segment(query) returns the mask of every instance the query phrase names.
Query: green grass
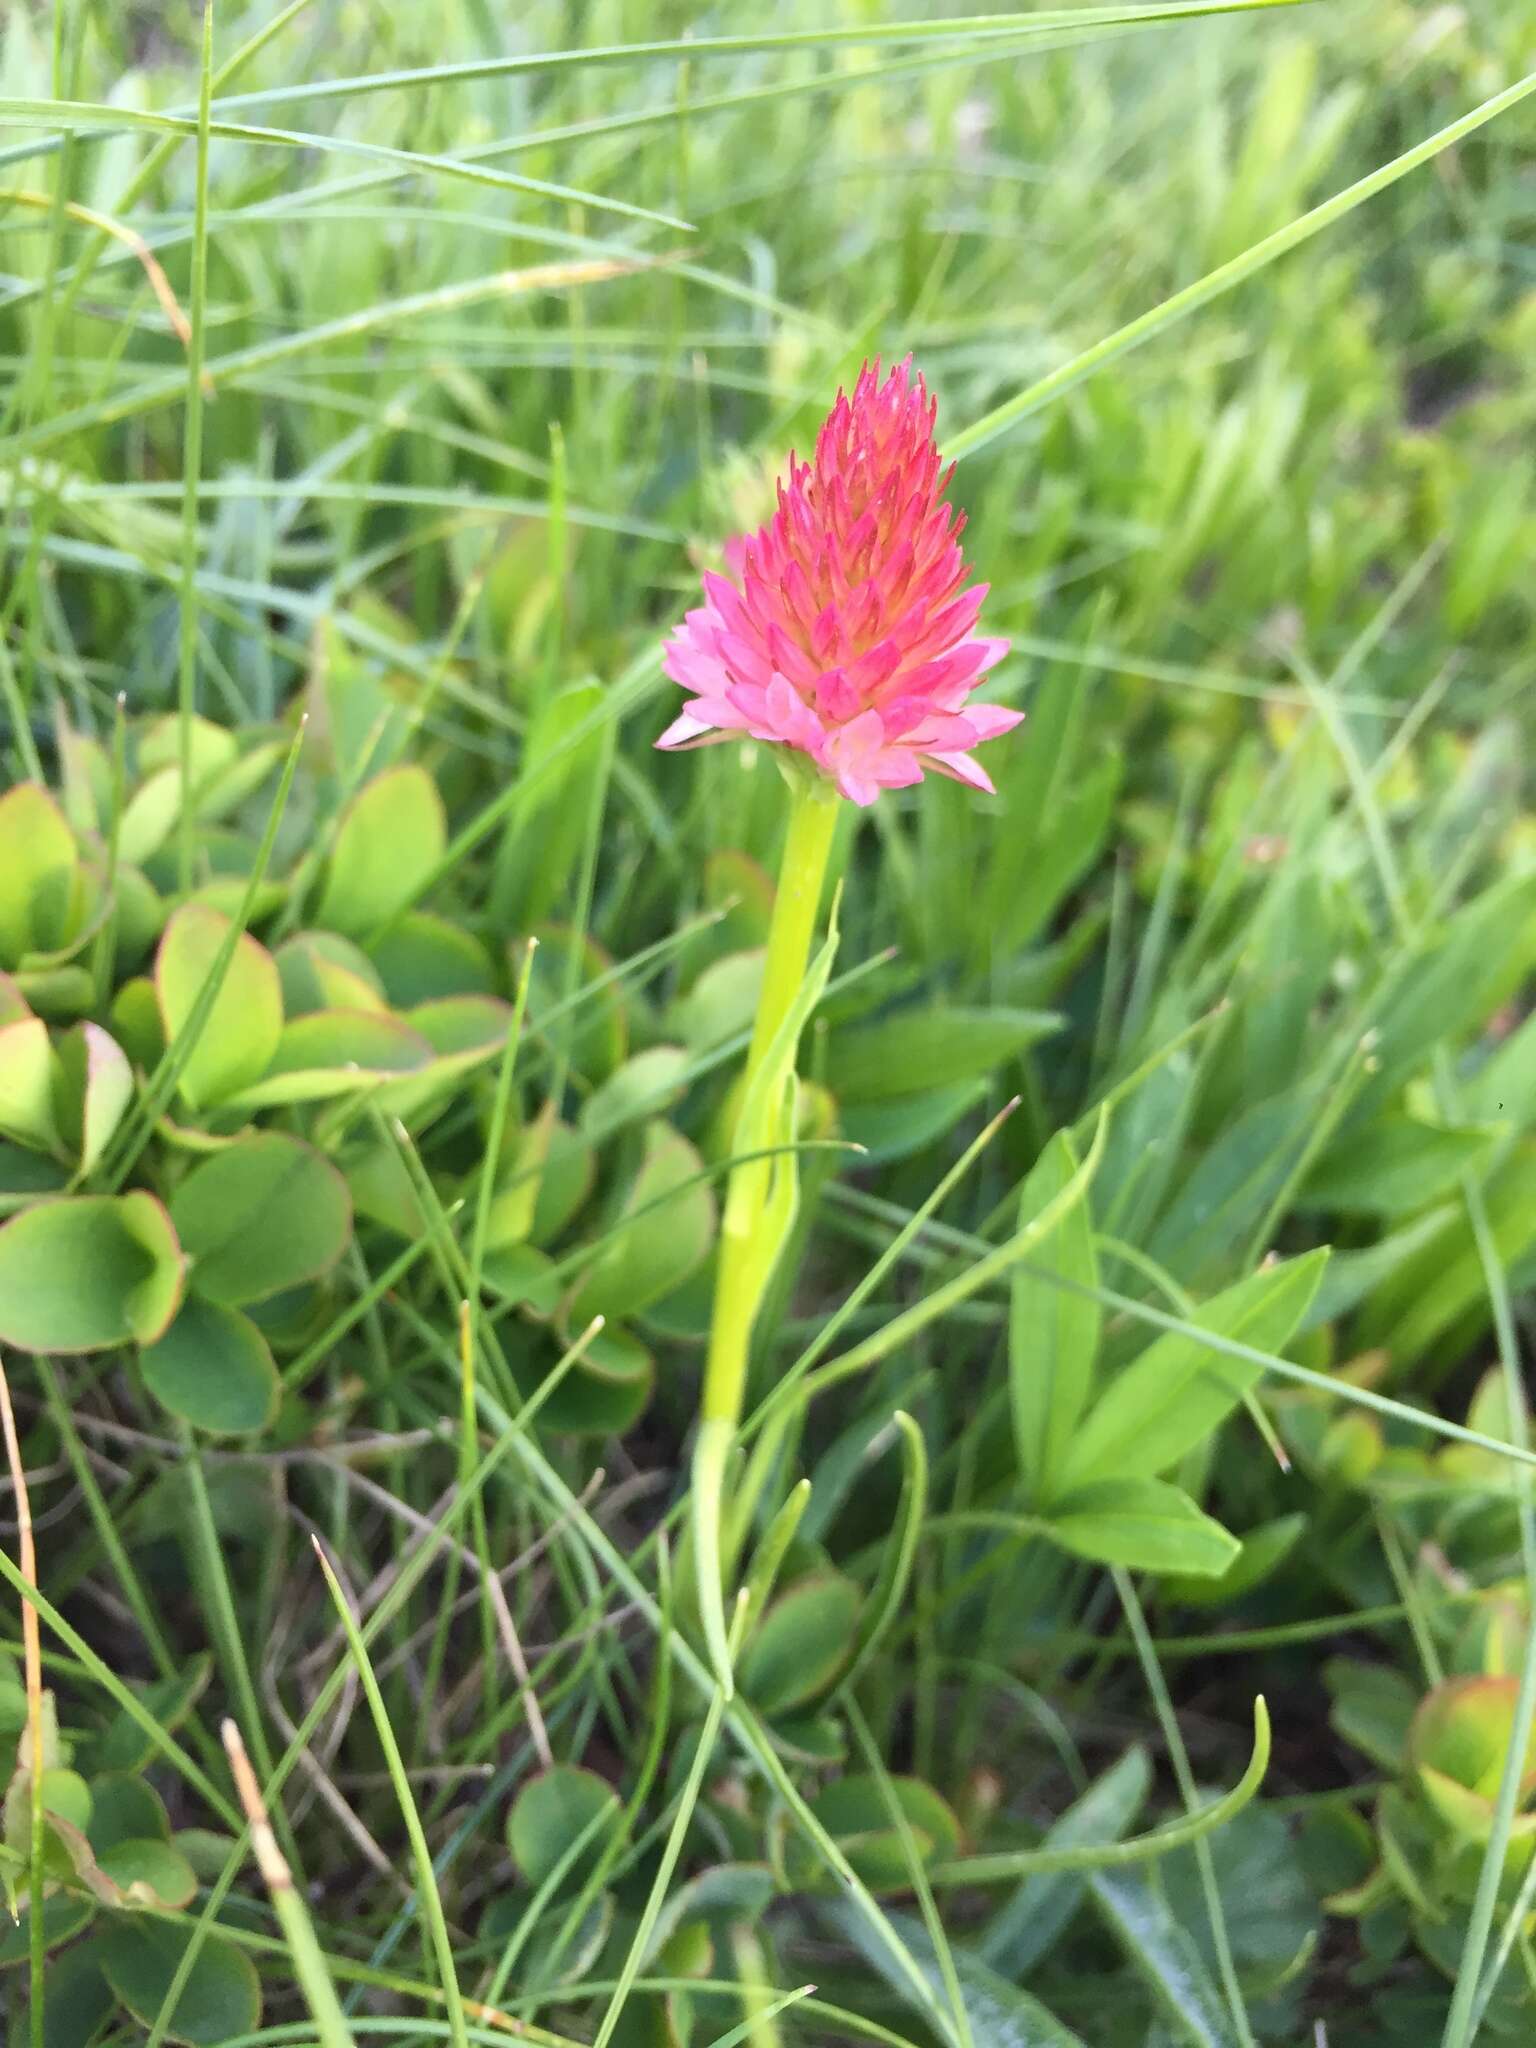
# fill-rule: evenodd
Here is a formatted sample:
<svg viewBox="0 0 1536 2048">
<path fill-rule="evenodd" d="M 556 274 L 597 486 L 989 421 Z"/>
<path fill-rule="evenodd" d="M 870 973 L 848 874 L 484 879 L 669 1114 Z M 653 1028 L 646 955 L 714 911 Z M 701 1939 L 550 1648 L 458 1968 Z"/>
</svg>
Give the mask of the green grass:
<svg viewBox="0 0 1536 2048">
<path fill-rule="evenodd" d="M 119 7 L 20 0 L 0 29 L 0 785 L 46 783 L 63 809 L 1 812 L 0 1217 L 32 1218 L 25 1259 L 0 1221 L 0 1333 L 37 1539 L 46 1776 L 32 1773 L 19 1542 L 0 1538 L 0 1882 L 0 2007 L 9 2048 L 371 2043 L 1129 2048 L 1519 2041 L 1536 2015 L 1529 1754 L 1536 1686 L 1526 1369 L 1536 1305 L 1536 841 L 1529 757 L 1536 617 L 1536 30 L 1520 0 L 922 12 L 620 0 Z M 724 1504 L 733 1697 L 701 1625 L 688 1487 L 716 1231 L 786 804 L 761 747 L 656 755 L 674 700 L 659 643 L 865 356 L 911 353 L 931 383 L 1021 731 L 990 749 L 996 800 L 932 781 L 837 822 L 838 956 L 800 1048 L 799 1203 L 758 1319 Z M 278 1017 L 338 1010 L 312 1098 L 273 1099 L 267 955 L 283 969 Z M 287 1177 L 247 1215 L 211 1171 L 256 1126 Z M 189 904 L 200 951 L 159 1008 L 148 982 L 166 920 Z M 83 1094 L 81 1018 L 124 1046 L 121 1108 Z M 123 1275 L 187 1288 L 177 1351 Z M 147 1211 L 87 1205 L 136 1190 L 167 1204 L 173 1251 Z M 35 1334 L 66 1313 L 94 1334 L 73 1348 Z M 453 998 L 451 1043 L 419 1004 Z"/>
</svg>

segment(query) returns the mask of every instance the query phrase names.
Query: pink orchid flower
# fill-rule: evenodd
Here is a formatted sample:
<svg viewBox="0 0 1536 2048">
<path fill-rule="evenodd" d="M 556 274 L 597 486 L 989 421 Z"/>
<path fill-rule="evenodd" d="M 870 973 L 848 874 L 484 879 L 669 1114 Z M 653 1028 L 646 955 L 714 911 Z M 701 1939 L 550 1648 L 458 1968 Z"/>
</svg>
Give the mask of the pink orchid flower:
<svg viewBox="0 0 1536 2048">
<path fill-rule="evenodd" d="M 850 400 L 842 391 L 819 434 L 812 463 L 790 459 L 788 483 L 778 483 L 778 511 L 759 531 L 726 544 L 728 575 L 704 574 L 705 603 L 688 614 L 665 647 L 665 671 L 691 698 L 656 744 L 669 750 L 744 735 L 795 750 L 858 806 L 871 804 L 882 789 L 911 786 L 931 769 L 990 794 L 994 784 L 973 756 L 975 747 L 1012 729 L 1024 714 L 1001 706 L 967 701 L 974 686 L 1007 652 L 1008 642 L 975 631 L 987 585 L 964 588 L 967 570 L 959 542 L 965 519 L 945 501 L 953 469 L 943 472 L 934 434 L 936 406 L 907 359 L 881 381 L 879 363 L 864 365 Z"/>
</svg>

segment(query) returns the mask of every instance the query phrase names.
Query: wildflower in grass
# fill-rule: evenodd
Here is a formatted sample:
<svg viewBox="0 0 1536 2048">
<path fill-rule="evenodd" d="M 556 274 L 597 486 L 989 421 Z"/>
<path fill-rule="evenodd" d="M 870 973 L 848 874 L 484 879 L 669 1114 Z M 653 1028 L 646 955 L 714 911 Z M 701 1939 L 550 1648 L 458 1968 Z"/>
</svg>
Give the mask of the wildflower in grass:
<svg viewBox="0 0 1536 2048">
<path fill-rule="evenodd" d="M 973 750 L 1019 723 L 1021 712 L 969 700 L 972 691 L 1009 645 L 975 630 L 988 586 L 965 587 L 967 570 L 960 543 L 965 518 L 945 501 L 949 480 L 934 438 L 936 406 L 907 359 L 881 381 L 878 363 L 864 366 L 850 399 L 840 392 L 807 464 L 792 456 L 774 517 L 755 534 L 735 538 L 725 549 L 730 575 L 705 574 L 705 603 L 690 612 L 666 647 L 665 670 L 692 698 L 656 744 L 666 749 L 711 742 L 742 734 L 798 752 L 855 804 L 870 805 L 881 790 L 919 783 L 929 768 L 986 792 L 994 787 Z"/>
<path fill-rule="evenodd" d="M 930 768 L 983 791 L 993 788 L 973 749 L 1019 723 L 1020 712 L 970 701 L 971 692 L 1008 646 L 975 630 L 986 586 L 966 587 L 960 517 L 944 500 L 949 480 L 934 439 L 935 406 L 907 360 L 881 379 L 878 363 L 861 371 L 851 399 L 841 393 L 818 438 L 812 463 L 792 462 L 771 521 L 726 549 L 731 576 L 705 575 L 705 605 L 691 612 L 666 649 L 667 672 L 693 695 L 658 745 L 683 748 L 743 733 L 779 747 L 793 791 L 757 1010 L 739 1099 L 694 1457 L 691 1532 L 699 1612 L 718 1677 L 728 1695 L 733 1680 L 724 1593 L 756 1503 L 750 1482 L 726 1510 L 727 1475 L 741 1414 L 753 1330 L 771 1274 L 792 1227 L 797 1198 L 796 1039 L 830 972 L 835 930 L 812 961 L 812 947 L 841 795 L 867 806 L 882 789 L 917 784 Z"/>
</svg>

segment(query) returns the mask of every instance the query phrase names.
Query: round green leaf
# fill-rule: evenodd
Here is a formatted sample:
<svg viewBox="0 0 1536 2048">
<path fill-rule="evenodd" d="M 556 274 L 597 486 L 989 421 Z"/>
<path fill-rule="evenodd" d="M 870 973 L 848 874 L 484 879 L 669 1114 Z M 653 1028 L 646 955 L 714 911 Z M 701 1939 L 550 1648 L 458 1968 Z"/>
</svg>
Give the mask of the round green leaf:
<svg viewBox="0 0 1536 2048">
<path fill-rule="evenodd" d="M 87 1834 L 99 1859 L 124 1841 L 169 1841 L 169 1820 L 159 1796 L 144 1779 L 125 1771 L 99 1773 L 91 1778 L 92 1807 Z"/>
<path fill-rule="evenodd" d="M 146 1072 L 154 1068 L 165 1051 L 164 1030 L 154 984 L 146 977 L 136 977 L 124 983 L 113 999 L 110 1016 L 113 1032 L 133 1063 Z"/>
<path fill-rule="evenodd" d="M 51 1950 L 74 1936 L 92 1919 L 95 1909 L 92 1901 L 69 1894 L 57 1893 L 45 1900 L 43 1908 L 44 1948 Z M 30 1930 L 28 1917 L 24 1912 L 18 1921 L 13 1922 L 8 1912 L 0 1911 L 0 1971 L 28 1962 Z"/>
<path fill-rule="evenodd" d="M 798 1707 L 825 1690 L 842 1670 L 853 1650 L 862 1603 L 861 1590 L 849 1579 L 829 1574 L 807 1578 L 787 1590 L 768 1607 L 741 1663 L 742 1692 L 765 1714 L 777 1715 Z"/>
<path fill-rule="evenodd" d="M 724 956 L 705 968 L 687 995 L 676 1005 L 675 1022 L 688 1047 L 695 1053 L 706 1051 L 738 1033 L 751 1028 L 763 980 L 765 953 L 757 948 Z"/>
<path fill-rule="evenodd" d="M 560 1290 L 558 1278 L 553 1277 L 554 1263 L 548 1255 L 525 1243 L 490 1248 L 485 1255 L 482 1267 L 482 1279 L 487 1289 L 501 1296 L 509 1304 L 526 1303 L 541 1315 L 551 1314 L 557 1304 Z"/>
<path fill-rule="evenodd" d="M 179 1087 L 183 1099 L 193 1107 L 211 1106 L 239 1092 L 265 1073 L 277 1049 L 284 1022 L 280 982 L 273 958 L 247 933 L 241 934 L 210 1011 L 180 1074 Z M 231 921 L 210 905 L 193 903 L 177 911 L 167 923 L 156 958 L 155 984 L 166 1041 L 174 1044 L 189 1021 L 229 933 Z"/>
<path fill-rule="evenodd" d="M 594 1091 L 581 1109 L 580 1125 L 594 1143 L 600 1143 L 625 1125 L 663 1114 L 681 1094 L 689 1056 L 683 1048 L 664 1044 L 653 1046 L 629 1058 Z"/>
<path fill-rule="evenodd" d="M 402 1009 L 449 996 L 493 993 L 494 973 L 486 950 L 475 937 L 445 920 L 427 913 L 413 911 L 397 920 L 369 949 L 368 957 L 380 976 L 389 1002 Z"/>
<path fill-rule="evenodd" d="M 237 1308 L 323 1275 L 342 1254 L 351 1232 L 351 1203 L 345 1180 L 333 1165 L 307 1144 L 282 1134 L 261 1132 L 226 1148 L 194 1167 L 172 1197 L 172 1212 L 186 1252 L 193 1261 L 192 1287 L 206 1300 Z"/>
<path fill-rule="evenodd" d="M 171 1911 L 188 1905 L 196 1892 L 197 1880 L 191 1865 L 168 1841 L 142 1838 L 124 1840 L 98 1855 L 100 1869 L 127 1894 Z"/>
<path fill-rule="evenodd" d="M 49 1964 L 44 2015 L 43 2048 L 79 2048 L 80 2043 L 95 2040 L 113 2005 L 113 1998 L 89 1941 L 56 1958 Z M 22 1932 L 27 1930 L 23 1919 Z"/>
<path fill-rule="evenodd" d="M 28 1018 L 32 1014 L 23 995 L 12 975 L 0 971 L 0 1027 Z"/>
<path fill-rule="evenodd" d="M 0 1140 L 0 1217 L 30 1205 L 41 1195 L 61 1192 L 68 1183 L 68 1171 L 62 1164 L 44 1154 Z"/>
<path fill-rule="evenodd" d="M 579 1837 L 586 1837 L 581 1853 L 575 1857 L 567 1881 L 573 1885 L 595 1860 L 620 1822 L 621 1804 L 611 1785 L 593 1772 L 570 1764 L 556 1764 L 525 1784 L 512 1805 L 508 1823 L 508 1842 L 521 1874 L 531 1887 L 542 1885 Z"/>
<path fill-rule="evenodd" d="M 285 942 L 274 954 L 280 977 L 285 1015 L 289 1021 L 322 1010 L 385 1012 L 388 1008 L 377 974 L 369 960 L 352 942 L 334 933 L 302 932 Z"/>
<path fill-rule="evenodd" d="M 68 942 L 80 915 L 80 871 L 74 835 L 53 797 L 38 784 L 22 783 L 0 796 L 0 966 L 15 968 L 25 955 L 54 953 Z"/>
<path fill-rule="evenodd" d="M 46 1025 L 39 1018 L 28 1017 L 0 1028 L 0 1133 L 41 1149 L 51 1149 L 59 1142 L 53 1097 L 53 1059 Z"/>
<path fill-rule="evenodd" d="M 190 759 L 190 780 L 194 791 L 213 776 L 227 769 L 238 756 L 239 740 L 227 728 L 195 713 L 188 722 L 185 736 Z M 138 734 L 137 761 L 139 772 L 146 777 L 180 764 L 184 739 L 183 722 L 179 714 L 163 714 L 149 721 Z"/>
<path fill-rule="evenodd" d="M 379 1010 L 319 1010 L 290 1020 L 283 1029 L 265 1075 L 235 1098 L 236 1106 L 247 1109 L 321 1099 L 362 1088 L 377 1089 L 381 1078 L 421 1072 L 431 1065 L 434 1053 L 429 1041 L 403 1021 Z"/>
<path fill-rule="evenodd" d="M 600 1312 L 610 1321 L 629 1316 L 672 1291 L 707 1257 L 715 1235 L 716 1209 L 714 1193 L 702 1176 L 702 1160 L 691 1143 L 665 1124 L 655 1122 L 646 1129 L 644 1158 L 624 1204 L 623 1218 L 577 1284 L 568 1309 L 573 1326 L 580 1327 Z"/>
<path fill-rule="evenodd" d="M 182 1296 L 185 1262 L 169 1217 L 157 1199 L 141 1191 L 122 1197 L 88 1196 L 42 1201 L 0 1225 L 0 1339 L 27 1351 L 77 1353 L 99 1350 L 130 1341 L 150 1344 L 165 1330 Z"/>
<path fill-rule="evenodd" d="M 337 833 L 318 921 L 348 936 L 366 937 L 408 905 L 433 874 L 446 846 L 446 821 L 441 799 L 429 774 L 417 764 L 390 769 L 365 786 L 347 807 Z"/>
<path fill-rule="evenodd" d="M 124 860 L 136 865 L 151 860 L 169 836 L 181 812 L 182 804 L 180 768 L 174 765 L 158 770 L 136 789 L 125 806 L 119 825 L 119 853 Z"/>
<path fill-rule="evenodd" d="M 631 1429 L 649 1404 L 654 1382 L 654 1363 L 649 1352 L 638 1346 L 644 1370 L 632 1369 L 624 1378 L 601 1374 L 579 1365 L 565 1374 L 559 1385 L 540 1403 L 540 1424 L 552 1433 L 591 1437 L 619 1436 Z"/>
<path fill-rule="evenodd" d="M 261 2017 L 260 1987 L 254 1966 L 235 1944 L 220 1935 L 207 1935 L 199 1947 L 171 2015 L 167 2038 L 197 2048 L 222 2048 L 223 2043 L 254 2031 Z M 118 1998 L 146 2028 L 154 2023 L 177 1974 L 190 1938 L 190 1931 L 178 1925 L 128 1915 L 106 1919 L 94 1939 L 102 1969 Z"/>
<path fill-rule="evenodd" d="M 590 936 L 580 938 L 565 926 L 541 925 L 530 981 L 529 1016 L 545 1027 L 552 1043 L 567 1050 L 575 1068 L 593 1082 L 603 1079 L 624 1057 L 630 1037 L 624 991 L 610 978 L 595 986 L 602 977 L 610 977 L 614 962 Z M 575 1002 L 568 1000 L 574 987 Z"/>
<path fill-rule="evenodd" d="M 811 1804 L 816 1818 L 841 1847 L 855 1871 L 873 1891 L 892 1892 L 911 1889 L 911 1863 L 908 1849 L 890 1808 L 892 1799 L 899 1808 L 919 1857 L 925 1865 L 956 1855 L 962 1835 L 957 1819 L 945 1800 L 925 1782 L 907 1777 L 878 1778 L 872 1774 L 851 1774 L 828 1785 Z"/>
<path fill-rule="evenodd" d="M 94 1023 L 84 1022 L 65 1034 L 58 1046 L 60 1123 L 84 1173 L 93 1169 L 125 1113 L 133 1092 L 133 1076 L 127 1058 L 115 1039 Z"/>
<path fill-rule="evenodd" d="M 265 1428 L 275 1416 L 280 1396 L 280 1383 L 266 1339 L 244 1313 L 192 1294 L 184 1301 L 179 1313 L 160 1341 L 141 1352 L 141 1366 L 148 1391 L 170 1412 L 198 1428 L 219 1433 L 242 1433 Z"/>
</svg>

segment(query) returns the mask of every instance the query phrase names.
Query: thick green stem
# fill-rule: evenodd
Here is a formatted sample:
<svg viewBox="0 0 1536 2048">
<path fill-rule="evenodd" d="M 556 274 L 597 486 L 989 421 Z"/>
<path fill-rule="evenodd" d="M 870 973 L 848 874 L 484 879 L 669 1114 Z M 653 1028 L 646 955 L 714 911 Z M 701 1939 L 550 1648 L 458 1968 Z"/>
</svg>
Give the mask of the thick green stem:
<svg viewBox="0 0 1536 2048">
<path fill-rule="evenodd" d="M 773 1180 L 774 1161 L 757 1157 L 735 1167 L 727 1184 L 693 1474 L 693 1527 L 702 1619 L 717 1673 L 729 1693 L 730 1678 L 721 1577 L 720 1522 L 725 1473 L 743 1405 L 753 1327 L 771 1269 L 773 1247 L 764 1247 L 765 1210 Z M 806 976 L 837 814 L 837 797 L 829 785 L 805 780 L 795 789 L 769 935 L 763 981 L 740 1096 L 745 1111 L 754 1101 L 754 1085 Z M 763 1136 L 738 1125 L 734 1151 L 760 1150 Z"/>
</svg>

